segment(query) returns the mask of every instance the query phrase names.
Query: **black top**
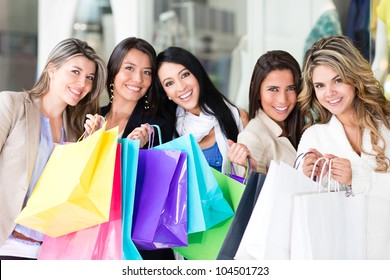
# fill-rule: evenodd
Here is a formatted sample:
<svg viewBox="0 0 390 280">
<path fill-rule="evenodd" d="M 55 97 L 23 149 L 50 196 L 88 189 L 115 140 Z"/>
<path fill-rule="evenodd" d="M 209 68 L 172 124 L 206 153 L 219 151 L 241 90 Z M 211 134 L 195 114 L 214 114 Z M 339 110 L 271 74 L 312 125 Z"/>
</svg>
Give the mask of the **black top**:
<svg viewBox="0 0 390 280">
<path fill-rule="evenodd" d="M 147 123 L 151 125 L 157 125 L 160 127 L 161 133 L 162 142 L 164 143 L 172 140 L 174 133 L 174 128 L 173 124 L 161 116 L 157 114 L 153 117 L 150 116 L 147 111 L 144 107 L 143 102 L 138 102 L 126 125 L 123 133 L 122 138 L 126 138 L 134 129 L 141 126 L 141 124 Z M 111 102 L 105 106 L 100 108 L 100 113 L 103 117 L 107 115 L 111 107 Z M 154 138 L 154 146 L 160 145 L 157 133 L 155 133 Z M 147 144 L 143 147 L 147 149 Z"/>
<path fill-rule="evenodd" d="M 134 129 L 141 126 L 141 124 L 147 123 L 156 125 L 160 126 L 162 142 L 164 143 L 169 141 L 173 139 L 174 129 L 173 123 L 168 121 L 161 116 L 157 114 L 153 117 L 150 116 L 147 111 L 144 107 L 143 102 L 138 102 L 126 125 L 123 133 L 122 138 L 126 138 Z M 144 260 L 174 260 L 175 258 L 172 249 L 162 249 L 158 250 L 138 250 Z M 100 108 L 100 115 L 105 116 L 107 115 L 111 107 L 111 102 L 105 106 Z M 154 138 L 154 142 L 153 147 L 163 143 L 159 143 L 158 136 L 156 132 Z M 147 149 L 149 145 L 145 145 L 142 149 Z"/>
</svg>

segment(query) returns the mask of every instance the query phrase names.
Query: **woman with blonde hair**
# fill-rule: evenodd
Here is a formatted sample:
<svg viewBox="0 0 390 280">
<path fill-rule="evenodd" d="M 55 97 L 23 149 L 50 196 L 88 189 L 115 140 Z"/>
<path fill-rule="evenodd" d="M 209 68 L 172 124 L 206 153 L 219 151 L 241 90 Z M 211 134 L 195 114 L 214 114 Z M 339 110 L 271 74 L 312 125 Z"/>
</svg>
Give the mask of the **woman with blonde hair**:
<svg viewBox="0 0 390 280">
<path fill-rule="evenodd" d="M 103 61 L 87 43 L 73 38 L 62 40 L 52 51 L 43 71 L 32 89 L 20 92 L 4 91 L 0 93 L 0 213 L 0 259 L 35 259 L 39 253 L 44 235 L 14 222 L 17 216 L 25 205 L 33 189 L 51 154 L 55 143 L 62 143 L 66 141 L 76 141 L 82 134 L 84 130 L 83 126 L 87 113 L 93 114 L 97 113 L 99 106 L 99 97 L 103 90 L 106 78 L 106 68 Z"/>
<path fill-rule="evenodd" d="M 367 195 L 367 258 L 372 259 L 390 259 L 390 129 L 390 102 L 384 97 L 383 90 L 380 84 L 375 78 L 370 66 L 350 40 L 344 36 L 331 36 L 319 40 L 306 52 L 303 70 L 304 85 L 301 93 L 298 98 L 301 107 L 301 111 L 308 121 L 298 147 L 298 156 L 305 154 L 301 166 L 303 173 L 308 177 L 312 172 L 315 161 L 322 156 L 332 160 L 331 178 L 354 193 Z M 314 174 L 318 177 L 321 165 L 314 170 Z"/>
</svg>

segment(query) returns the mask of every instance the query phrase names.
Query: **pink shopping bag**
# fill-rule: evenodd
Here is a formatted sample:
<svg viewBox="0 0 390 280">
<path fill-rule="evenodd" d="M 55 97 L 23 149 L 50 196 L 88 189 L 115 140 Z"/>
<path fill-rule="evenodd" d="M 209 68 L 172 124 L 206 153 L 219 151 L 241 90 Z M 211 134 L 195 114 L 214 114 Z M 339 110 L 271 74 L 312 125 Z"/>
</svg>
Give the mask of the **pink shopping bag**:
<svg viewBox="0 0 390 280">
<path fill-rule="evenodd" d="M 42 245 L 41 251 L 38 257 L 39 260 L 97 260 L 122 259 L 122 224 L 121 213 L 122 209 L 121 182 L 121 144 L 117 145 L 116 155 L 110 213 L 109 221 L 98 225 L 55 238 L 46 236 Z"/>
</svg>

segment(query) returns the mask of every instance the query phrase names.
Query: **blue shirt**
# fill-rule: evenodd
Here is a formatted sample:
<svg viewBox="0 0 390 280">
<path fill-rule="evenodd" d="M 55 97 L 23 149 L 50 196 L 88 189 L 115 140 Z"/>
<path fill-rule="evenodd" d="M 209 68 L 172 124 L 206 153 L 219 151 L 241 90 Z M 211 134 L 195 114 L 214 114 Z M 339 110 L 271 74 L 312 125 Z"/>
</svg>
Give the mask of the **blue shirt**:
<svg viewBox="0 0 390 280">
<path fill-rule="evenodd" d="M 41 122 L 40 141 L 37 155 L 28 190 L 25 199 L 24 206 L 26 205 L 27 201 L 31 194 L 46 164 L 54 148 L 54 145 L 50 127 L 50 120 L 41 113 Z M 42 241 L 45 235 L 41 233 L 24 226 L 17 224 L 15 230 L 21 233 L 26 236 L 38 241 Z M 32 244 L 32 242 L 27 241 L 14 238 L 11 233 L 10 238 L 26 244 Z M 65 142 L 65 133 L 62 127 L 62 132 L 61 143 Z"/>
<path fill-rule="evenodd" d="M 222 154 L 220 152 L 217 142 L 214 142 L 216 143 L 212 146 L 208 148 L 204 149 L 202 149 L 203 153 L 204 154 L 209 165 L 210 166 L 217 170 L 221 172 L 222 168 L 222 164 L 223 160 Z"/>
</svg>

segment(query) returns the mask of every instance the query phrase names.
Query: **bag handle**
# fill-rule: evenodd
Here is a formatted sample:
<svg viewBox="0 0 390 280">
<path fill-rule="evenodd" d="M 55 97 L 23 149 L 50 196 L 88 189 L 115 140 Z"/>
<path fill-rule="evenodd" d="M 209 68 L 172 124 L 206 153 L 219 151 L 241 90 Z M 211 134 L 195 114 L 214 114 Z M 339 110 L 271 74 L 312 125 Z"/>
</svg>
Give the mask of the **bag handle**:
<svg viewBox="0 0 390 280">
<path fill-rule="evenodd" d="M 307 155 L 312 153 L 314 152 L 307 151 L 309 152 L 301 153 L 296 157 L 296 158 L 294 162 L 293 167 L 296 169 L 298 169 L 301 163 L 305 157 Z"/>
<path fill-rule="evenodd" d="M 336 192 L 340 191 L 340 185 L 337 181 L 333 180 L 331 176 L 332 164 L 332 159 L 324 158 L 326 157 L 320 157 L 322 158 L 318 158 L 314 164 L 310 179 L 311 178 L 313 181 L 314 177 L 314 171 L 317 166 L 318 163 L 323 160 L 325 161 L 324 165 L 322 167 L 319 180 L 318 181 L 318 192 L 321 192 L 322 180 L 325 170 L 327 164 L 329 166 L 328 170 L 328 174 L 327 191 L 329 192 L 336 191 Z M 332 181 L 334 184 L 334 188 L 332 188 Z"/>
<path fill-rule="evenodd" d="M 321 192 L 321 190 L 323 174 L 325 170 L 326 165 L 327 165 L 329 160 L 328 159 L 324 157 L 319 157 L 315 162 L 313 166 L 313 169 L 310 178 L 311 180 L 318 182 L 318 192 Z M 314 172 L 317 166 L 320 161 L 325 161 L 322 167 L 320 175 L 318 181 L 315 180 L 314 177 Z"/>
<path fill-rule="evenodd" d="M 102 116 L 98 114 L 95 114 L 94 117 L 94 121 L 93 125 L 91 129 L 93 131 L 98 123 L 103 123 L 102 128 L 105 126 L 105 118 Z M 89 135 L 85 129 L 82 135 L 81 135 L 77 141 L 78 142 L 79 142 L 84 139 L 88 137 Z"/>
<path fill-rule="evenodd" d="M 155 129 L 157 130 L 158 139 L 159 141 L 159 145 L 163 144 L 162 143 L 161 129 L 160 128 L 158 125 L 153 124 L 149 126 L 153 127 L 152 128 L 150 132 L 149 131 L 149 136 L 148 149 L 151 149 L 153 147 L 154 143 L 154 139 Z"/>
<path fill-rule="evenodd" d="M 245 172 L 243 184 L 246 184 L 249 176 L 249 171 L 253 169 L 252 168 L 251 162 L 248 156 L 247 159 L 248 167 L 246 168 L 246 172 Z M 233 165 L 229 159 L 228 162 L 228 170 L 230 170 L 230 174 L 235 175 L 236 175 L 236 173 Z"/>
<path fill-rule="evenodd" d="M 334 191 L 339 192 L 340 190 L 340 185 L 338 181 L 332 179 L 331 174 L 332 167 L 332 163 L 333 159 L 330 159 L 329 162 L 328 179 L 328 186 L 327 184 L 328 192 L 330 192 Z M 332 186 L 333 184 L 333 188 Z"/>
</svg>

